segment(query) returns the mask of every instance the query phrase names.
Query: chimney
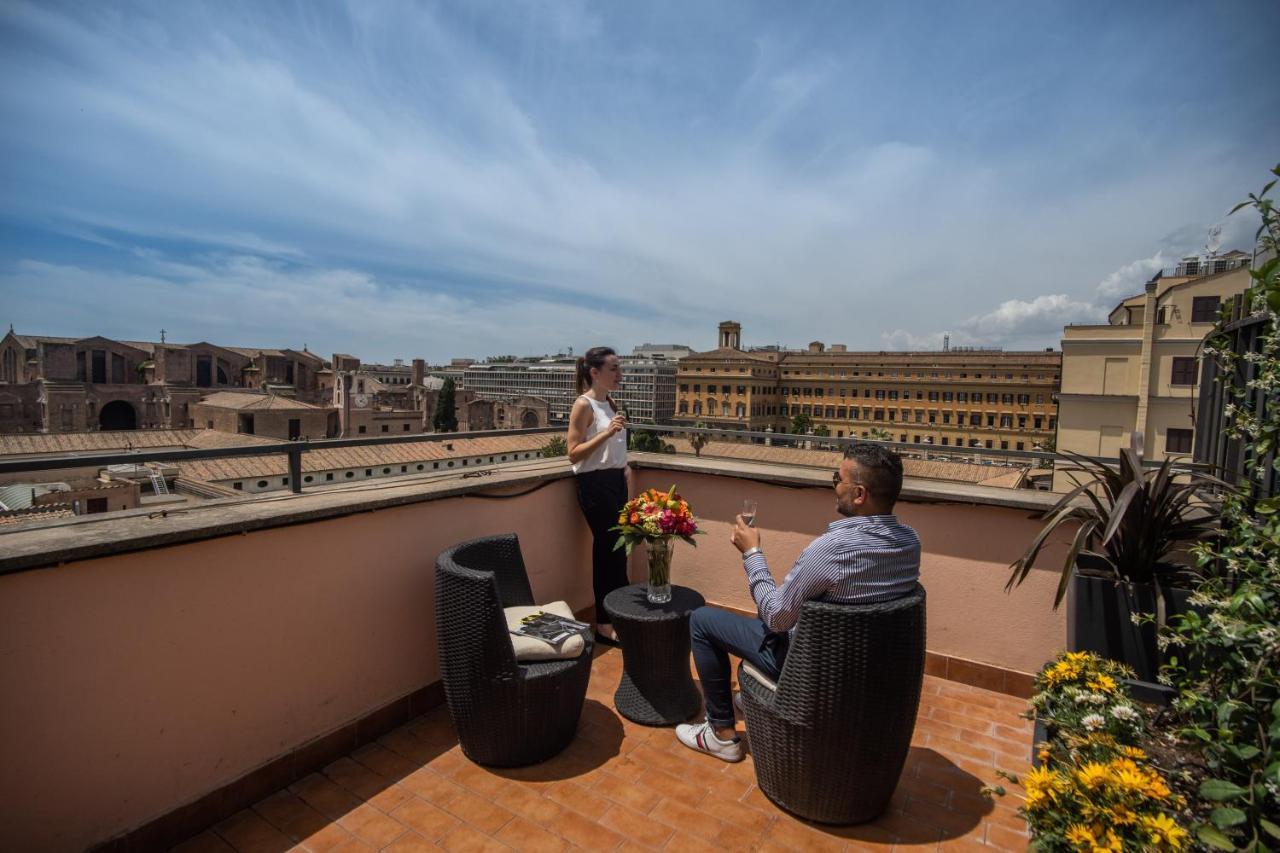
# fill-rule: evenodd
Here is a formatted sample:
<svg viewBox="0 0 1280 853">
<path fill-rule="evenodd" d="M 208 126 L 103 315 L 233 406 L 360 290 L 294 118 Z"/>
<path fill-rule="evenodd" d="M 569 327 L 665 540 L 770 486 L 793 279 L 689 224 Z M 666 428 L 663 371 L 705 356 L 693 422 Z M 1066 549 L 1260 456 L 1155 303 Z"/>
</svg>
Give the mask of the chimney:
<svg viewBox="0 0 1280 853">
<path fill-rule="evenodd" d="M 425 360 L 420 358 L 415 358 L 412 362 L 412 384 L 415 386 L 422 386 L 425 376 Z"/>
<path fill-rule="evenodd" d="M 815 354 L 824 352 L 825 348 L 824 344 L 820 341 L 814 341 L 809 343 L 808 348 L 808 353 Z"/>
<path fill-rule="evenodd" d="M 842 344 L 834 344 L 830 346 L 830 351 L 834 353 L 843 353 L 847 352 L 847 346 Z"/>
</svg>

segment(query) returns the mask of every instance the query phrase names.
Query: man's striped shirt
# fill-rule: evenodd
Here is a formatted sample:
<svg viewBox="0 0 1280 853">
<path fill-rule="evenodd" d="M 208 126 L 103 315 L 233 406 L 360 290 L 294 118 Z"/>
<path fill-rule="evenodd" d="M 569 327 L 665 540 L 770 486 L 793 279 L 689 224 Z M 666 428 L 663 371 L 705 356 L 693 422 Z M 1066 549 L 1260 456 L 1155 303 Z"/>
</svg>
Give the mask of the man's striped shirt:
<svg viewBox="0 0 1280 853">
<path fill-rule="evenodd" d="M 750 591 L 758 607 L 758 614 L 770 631 L 777 633 L 794 629 L 804 602 L 817 599 L 849 603 L 870 603 L 890 600 L 910 593 L 919 577 L 921 547 L 919 537 L 912 528 L 899 522 L 894 514 L 842 518 L 830 524 L 827 531 L 804 550 L 780 586 L 776 585 L 763 554 L 753 554 L 744 561 Z"/>
</svg>

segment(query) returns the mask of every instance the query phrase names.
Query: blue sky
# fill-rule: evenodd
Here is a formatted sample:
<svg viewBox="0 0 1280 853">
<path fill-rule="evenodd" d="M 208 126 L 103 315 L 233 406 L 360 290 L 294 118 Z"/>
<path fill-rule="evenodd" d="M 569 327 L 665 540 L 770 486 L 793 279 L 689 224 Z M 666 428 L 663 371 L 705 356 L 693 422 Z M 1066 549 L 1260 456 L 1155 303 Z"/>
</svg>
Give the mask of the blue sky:
<svg viewBox="0 0 1280 853">
<path fill-rule="evenodd" d="M 1055 346 L 1064 323 L 1096 321 L 1158 268 L 1203 245 L 1208 227 L 1224 224 L 1224 248 L 1250 249 L 1251 221 L 1224 215 L 1279 160 L 1280 94 L 1264 61 L 1280 24 L 1275 2 L 1188 3 L 534 2 L 61 3 L 0 0 L 0 320 L 25 333 L 170 339 L 350 352 L 368 360 L 551 352 L 603 343 L 679 342 L 710 349 L 719 319 L 742 321 L 746 344 L 802 344 L 814 339 L 866 349 L 936 347 L 946 331 L 955 343 L 1024 347 Z"/>
</svg>

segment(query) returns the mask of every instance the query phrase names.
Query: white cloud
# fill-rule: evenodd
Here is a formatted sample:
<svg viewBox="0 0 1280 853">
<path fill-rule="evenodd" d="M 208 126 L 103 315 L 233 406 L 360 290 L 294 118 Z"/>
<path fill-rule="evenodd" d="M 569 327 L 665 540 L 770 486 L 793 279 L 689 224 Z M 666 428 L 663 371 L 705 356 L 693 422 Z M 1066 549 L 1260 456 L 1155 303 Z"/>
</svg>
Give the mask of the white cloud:
<svg viewBox="0 0 1280 853">
<path fill-rule="evenodd" d="M 1162 249 L 1150 257 L 1137 260 L 1125 265 L 1106 276 L 1096 287 L 1096 294 L 1099 299 L 1115 301 L 1142 292 L 1144 285 L 1154 273 L 1177 261 L 1168 258 Z"/>
<path fill-rule="evenodd" d="M 14 155 L 0 213 L 10 221 L 47 223 L 122 250 L 93 271 L 17 245 L 2 259 L 41 258 L 0 277 L 0 298 L 29 326 L 63 304 L 95 306 L 45 332 L 87 333 L 104 321 L 174 327 L 180 321 L 259 337 L 315 335 L 371 357 L 477 355 L 610 341 L 674 340 L 709 347 L 722 314 L 743 319 L 747 343 L 827 340 L 852 346 L 939 346 L 946 327 L 957 344 L 1039 346 L 1057 343 L 1064 322 L 1089 320 L 1175 250 L 1159 238 L 1224 207 L 1222 150 L 1150 157 L 1104 181 L 1045 178 L 1017 146 L 987 152 L 956 136 L 944 103 L 874 101 L 869 59 L 889 55 L 830 52 L 765 28 L 742 35 L 736 15 L 716 19 L 717 45 L 667 44 L 669 20 L 635 45 L 610 42 L 609 6 L 533 2 L 495 5 L 451 23 L 448 8 L 353 3 L 346 14 L 311 6 L 303 26 L 276 7 L 252 5 L 253 15 L 214 14 L 189 4 L 62 8 L 18 2 L 0 5 L 0 33 L 25 49 L 0 57 L 9 84 L 0 89 L 0 153 Z M 995 122 L 988 86 L 964 87 L 964 108 Z M 1080 121 L 1082 137 L 1106 143 L 1108 128 Z M 103 283 L 120 289 L 114 301 L 98 295 Z M 1021 81 L 1017 92 L 1034 92 L 1041 81 Z M 1080 140 L 1054 137 L 1062 151 Z M 1152 259 L 1127 260 L 1158 246 Z"/>
</svg>

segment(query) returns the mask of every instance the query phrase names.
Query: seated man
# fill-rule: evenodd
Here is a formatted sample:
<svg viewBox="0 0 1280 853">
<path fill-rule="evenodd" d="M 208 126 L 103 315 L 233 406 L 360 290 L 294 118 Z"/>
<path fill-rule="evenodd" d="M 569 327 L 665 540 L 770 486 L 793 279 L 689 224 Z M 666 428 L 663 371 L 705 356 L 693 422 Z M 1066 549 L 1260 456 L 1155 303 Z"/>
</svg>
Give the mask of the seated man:
<svg viewBox="0 0 1280 853">
<path fill-rule="evenodd" d="M 743 556 L 747 583 L 758 608 L 759 618 L 749 618 L 711 607 L 699 608 L 691 617 L 692 652 L 703 690 L 707 714 L 704 723 L 677 725 L 677 738 L 688 747 L 730 762 L 743 758 L 742 745 L 735 733 L 729 653 L 744 658 L 774 680 L 780 676 L 790 637 L 805 602 L 813 599 L 852 603 L 882 602 L 909 594 L 918 582 L 921 544 L 915 530 L 899 522 L 892 513 L 902 485 L 902 461 L 897 454 L 878 445 L 866 444 L 851 446 L 834 478 L 837 512 L 845 518 L 836 521 L 802 552 L 780 587 L 776 585 L 760 547 L 760 533 L 738 517 L 731 539 Z"/>
</svg>

